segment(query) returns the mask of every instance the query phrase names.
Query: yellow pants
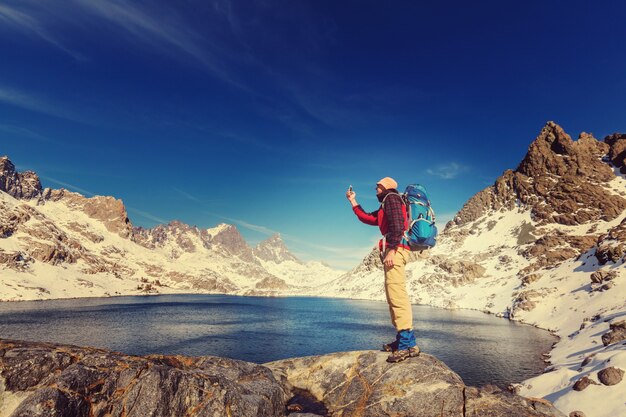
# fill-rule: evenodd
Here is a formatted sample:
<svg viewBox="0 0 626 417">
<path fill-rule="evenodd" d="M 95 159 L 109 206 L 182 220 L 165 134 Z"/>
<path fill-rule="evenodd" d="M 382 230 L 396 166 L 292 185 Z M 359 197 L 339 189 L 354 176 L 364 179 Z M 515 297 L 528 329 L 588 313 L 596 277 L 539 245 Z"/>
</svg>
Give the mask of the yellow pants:
<svg viewBox="0 0 626 417">
<path fill-rule="evenodd" d="M 409 250 L 402 248 L 398 248 L 394 257 L 394 265 L 392 268 L 384 267 L 385 277 L 385 287 L 386 297 L 389 307 L 392 324 L 393 324 L 397 331 L 413 328 L 412 321 L 412 310 L 410 301 L 406 287 L 406 281 L 405 266 L 409 257 Z"/>
</svg>

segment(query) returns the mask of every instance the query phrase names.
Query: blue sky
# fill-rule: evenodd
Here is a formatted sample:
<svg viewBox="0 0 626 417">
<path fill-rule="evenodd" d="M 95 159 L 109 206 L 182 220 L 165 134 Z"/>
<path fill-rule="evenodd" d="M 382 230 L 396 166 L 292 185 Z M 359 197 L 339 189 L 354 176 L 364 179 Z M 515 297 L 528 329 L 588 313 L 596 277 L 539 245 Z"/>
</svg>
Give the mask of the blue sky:
<svg viewBox="0 0 626 417">
<path fill-rule="evenodd" d="M 21 170 L 31 169 L 40 174 L 44 186 L 64 187 L 90 195 L 112 195 L 125 201 L 133 224 L 148 227 L 175 219 L 204 228 L 223 222 L 236 224 L 252 245 L 279 231 L 290 249 L 304 260 L 319 259 L 343 269 L 355 266 L 377 239 L 377 229 L 357 222 L 343 193 L 352 184 L 363 207 L 375 210 L 374 183 L 383 176 L 393 176 L 403 186 L 414 181 L 425 184 L 440 218 L 449 219 L 474 194 L 491 183 L 506 169 L 515 168 L 546 121 L 554 120 L 575 138 L 582 131 L 593 132 L 597 138 L 626 129 L 626 3 L 619 1 L 434 2 L 324 1 L 194 1 L 68 0 L 64 1 L 0 0 L 0 154 L 7 154 Z"/>
</svg>

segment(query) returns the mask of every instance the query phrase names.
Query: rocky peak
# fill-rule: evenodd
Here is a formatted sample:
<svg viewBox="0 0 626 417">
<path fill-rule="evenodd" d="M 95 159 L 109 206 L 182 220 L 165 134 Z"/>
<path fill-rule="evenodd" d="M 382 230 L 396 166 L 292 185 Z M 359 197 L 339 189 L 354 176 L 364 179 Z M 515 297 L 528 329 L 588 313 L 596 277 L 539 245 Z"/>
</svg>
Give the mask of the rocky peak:
<svg viewBox="0 0 626 417">
<path fill-rule="evenodd" d="M 231 229 L 235 229 L 236 232 L 236 227 L 232 225 L 224 223 L 221 223 L 216 226 L 212 228 L 209 228 L 204 230 L 206 233 L 209 239 L 211 239 L 216 236 L 222 233 L 232 233 Z"/>
<path fill-rule="evenodd" d="M 567 176 L 581 176 L 602 182 L 608 181 L 614 178 L 614 174 L 608 165 L 599 159 L 608 152 L 609 148 L 606 143 L 597 141 L 591 134 L 582 132 L 578 139 L 575 143 L 571 138 L 560 126 L 553 122 L 548 122 L 544 127 L 536 139 L 532 142 L 526 155 L 518 167 L 516 171 L 528 177 L 535 178 L 548 175 Z"/>
<path fill-rule="evenodd" d="M 212 229 L 208 229 L 207 232 L 210 244 L 219 246 L 224 249 L 229 253 L 237 256 L 241 259 L 250 262 L 257 263 L 252 251 L 243 237 L 235 225 L 221 224 Z"/>
<path fill-rule="evenodd" d="M 22 173 L 18 173 L 13 163 L 5 156 L 0 157 L 0 191 L 3 191 L 17 199 L 27 199 L 40 198 L 42 194 L 42 188 L 39 177 L 33 171 L 26 171 Z"/>
<path fill-rule="evenodd" d="M 65 189 L 54 189 L 46 188 L 43 193 L 43 200 L 53 202 L 62 202 L 70 209 L 82 211 L 90 217 L 100 221 L 104 224 L 108 231 L 115 233 L 124 238 L 132 237 L 133 231 L 132 225 L 129 219 L 123 201 L 109 196 L 96 196 L 88 198 L 79 193 L 69 191 Z"/>
<path fill-rule="evenodd" d="M 516 170 L 508 170 L 491 186 L 478 193 L 469 200 L 455 218 L 451 226 L 466 224 L 475 220 L 490 211 L 505 208 L 511 210 L 519 206 L 531 208 L 533 217 L 539 224 L 556 223 L 567 225 L 583 224 L 598 220 L 610 221 L 618 216 L 626 207 L 626 200 L 607 191 L 602 185 L 615 178 L 614 170 L 602 158 L 610 152 L 614 152 L 618 161 L 621 137 L 614 136 L 604 142 L 597 141 L 591 134 L 581 133 L 577 141 L 573 141 L 561 127 L 553 122 L 548 122 L 530 146 L 528 152 Z"/>
<path fill-rule="evenodd" d="M 277 263 L 281 263 L 285 261 L 293 261 L 299 263 L 303 263 L 292 254 L 291 254 L 281 238 L 279 234 L 274 234 L 269 238 L 259 243 L 253 250 L 254 255 L 263 260 Z"/>
<path fill-rule="evenodd" d="M 196 252 L 196 246 L 192 240 L 192 236 L 197 236 L 202 239 L 200 230 L 194 226 L 190 226 L 178 220 L 173 220 L 167 224 L 161 224 L 149 229 L 138 227 L 133 228 L 133 241 L 145 247 L 152 249 L 158 247 L 163 247 L 169 242 L 175 242 L 179 249 L 185 252 Z"/>
</svg>

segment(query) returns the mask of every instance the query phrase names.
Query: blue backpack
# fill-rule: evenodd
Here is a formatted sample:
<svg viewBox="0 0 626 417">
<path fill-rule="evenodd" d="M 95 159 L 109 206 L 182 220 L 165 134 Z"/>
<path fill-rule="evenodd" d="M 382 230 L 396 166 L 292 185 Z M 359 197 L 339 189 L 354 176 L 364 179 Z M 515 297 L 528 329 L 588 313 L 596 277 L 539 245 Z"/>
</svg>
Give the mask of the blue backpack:
<svg viewBox="0 0 626 417">
<path fill-rule="evenodd" d="M 423 250 L 432 248 L 436 244 L 437 228 L 435 225 L 435 214 L 431 206 L 424 187 L 419 184 L 411 184 L 406 187 L 403 198 L 407 206 L 407 214 L 409 226 L 404 236 L 412 250 Z"/>
</svg>

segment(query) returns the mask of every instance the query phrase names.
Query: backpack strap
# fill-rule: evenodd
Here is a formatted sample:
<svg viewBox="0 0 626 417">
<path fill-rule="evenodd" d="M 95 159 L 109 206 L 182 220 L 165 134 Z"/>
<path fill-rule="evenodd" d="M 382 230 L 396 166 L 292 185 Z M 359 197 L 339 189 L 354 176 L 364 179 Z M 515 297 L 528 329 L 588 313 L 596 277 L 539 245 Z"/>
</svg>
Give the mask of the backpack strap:
<svg viewBox="0 0 626 417">
<path fill-rule="evenodd" d="M 390 192 L 384 197 L 381 203 L 381 207 L 382 207 L 384 211 L 384 207 L 385 201 L 390 195 L 396 195 L 400 197 L 402 200 L 405 204 L 404 199 L 402 199 L 402 195 L 399 193 L 394 192 Z"/>
</svg>

